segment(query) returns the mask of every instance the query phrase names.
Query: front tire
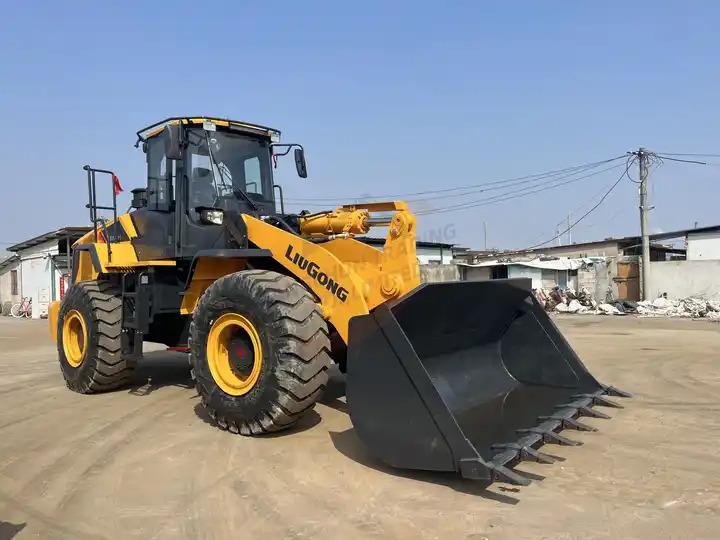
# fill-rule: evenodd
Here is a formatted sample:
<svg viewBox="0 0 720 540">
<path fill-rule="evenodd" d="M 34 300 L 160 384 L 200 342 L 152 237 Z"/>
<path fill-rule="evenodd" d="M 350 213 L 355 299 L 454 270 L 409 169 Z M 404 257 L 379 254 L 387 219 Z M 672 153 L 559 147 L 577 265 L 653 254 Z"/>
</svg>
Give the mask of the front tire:
<svg viewBox="0 0 720 540">
<path fill-rule="evenodd" d="M 327 370 L 331 363 L 327 325 L 311 294 L 296 280 L 275 272 L 262 270 L 248 270 L 227 275 L 213 283 L 203 295 L 194 314 L 190 329 L 191 362 L 198 392 L 209 415 L 221 429 L 245 435 L 255 435 L 287 429 L 314 407 L 315 402 L 320 398 L 328 380 Z"/>
<path fill-rule="evenodd" d="M 133 369 L 122 356 L 121 345 L 122 317 L 122 297 L 119 289 L 109 283 L 101 281 L 88 281 L 75 284 L 68 291 L 61 305 L 58 317 L 57 344 L 61 370 L 68 388 L 78 393 L 87 394 L 109 391 L 127 385 L 130 381 Z"/>
</svg>

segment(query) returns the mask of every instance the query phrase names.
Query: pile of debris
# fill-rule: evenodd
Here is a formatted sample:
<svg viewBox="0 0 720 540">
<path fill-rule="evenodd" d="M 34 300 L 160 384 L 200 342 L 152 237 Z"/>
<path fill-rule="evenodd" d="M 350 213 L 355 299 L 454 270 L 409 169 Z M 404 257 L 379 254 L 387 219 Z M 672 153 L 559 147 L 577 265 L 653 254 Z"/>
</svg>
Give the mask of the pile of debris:
<svg viewBox="0 0 720 540">
<path fill-rule="evenodd" d="M 720 321 L 720 300 L 706 300 L 702 298 L 692 297 L 679 300 L 670 300 L 664 297 L 660 297 L 652 301 L 642 301 L 637 304 L 637 312 L 643 316 L 652 317 L 664 316 L 671 317 L 706 318 Z"/>
<path fill-rule="evenodd" d="M 549 291 L 542 289 L 534 289 L 534 294 L 540 305 L 544 307 L 546 311 L 552 311 L 564 313 L 581 313 L 596 314 L 600 313 L 611 314 L 615 314 L 616 308 L 609 304 L 598 304 L 589 291 L 583 287 L 579 293 L 571 289 L 563 289 L 558 286 Z"/>
<path fill-rule="evenodd" d="M 587 289 L 583 288 L 580 292 L 569 289 L 563 289 L 556 287 L 549 291 L 542 289 L 534 289 L 534 295 L 547 312 L 611 315 L 640 314 L 640 316 L 655 317 L 661 316 L 672 317 L 705 318 L 720 321 L 720 299 L 706 300 L 702 298 L 692 297 L 679 300 L 670 300 L 664 297 L 660 297 L 652 301 L 633 302 L 628 300 L 598 303 Z"/>
</svg>

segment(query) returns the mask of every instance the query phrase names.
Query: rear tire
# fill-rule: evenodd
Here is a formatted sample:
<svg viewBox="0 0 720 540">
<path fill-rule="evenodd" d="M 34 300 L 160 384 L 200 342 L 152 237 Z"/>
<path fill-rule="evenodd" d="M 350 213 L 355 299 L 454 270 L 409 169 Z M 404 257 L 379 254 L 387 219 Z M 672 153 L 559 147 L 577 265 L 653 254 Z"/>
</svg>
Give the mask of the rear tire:
<svg viewBox="0 0 720 540">
<path fill-rule="evenodd" d="M 132 368 L 122 356 L 121 345 L 122 319 L 122 298 L 120 290 L 111 284 L 103 281 L 88 281 L 75 284 L 68 291 L 61 305 L 58 318 L 57 345 L 62 373 L 68 387 L 75 392 L 87 394 L 109 391 L 127 385 L 131 380 Z M 72 340 L 77 342 L 74 346 L 69 339 L 66 347 L 65 340 L 73 328 L 84 330 L 76 332 L 84 338 Z"/>
<path fill-rule="evenodd" d="M 10 315 L 14 318 L 21 318 L 23 315 L 21 311 L 21 308 L 22 304 L 20 303 L 16 303 L 11 306 L 10 311 Z"/>
<path fill-rule="evenodd" d="M 328 328 L 312 295 L 296 280 L 275 272 L 262 270 L 248 270 L 227 275 L 213 283 L 203 295 L 194 314 L 190 329 L 191 362 L 198 392 L 209 415 L 219 428 L 244 435 L 257 435 L 289 428 L 302 416 L 311 410 L 324 391 L 328 378 L 327 370 L 331 363 Z M 217 380 L 217 366 L 214 373 L 211 367 L 217 332 L 213 330 L 215 323 L 222 324 L 228 317 L 251 324 L 251 332 L 259 339 L 260 363 L 247 388 L 233 390 Z"/>
</svg>

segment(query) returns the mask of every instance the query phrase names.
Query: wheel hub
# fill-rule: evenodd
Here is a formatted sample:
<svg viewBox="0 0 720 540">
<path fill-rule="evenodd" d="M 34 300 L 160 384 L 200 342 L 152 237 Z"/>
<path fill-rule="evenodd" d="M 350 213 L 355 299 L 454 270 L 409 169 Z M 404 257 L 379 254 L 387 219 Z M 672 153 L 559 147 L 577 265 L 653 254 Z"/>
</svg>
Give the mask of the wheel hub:
<svg viewBox="0 0 720 540">
<path fill-rule="evenodd" d="M 246 378 L 251 375 L 254 364 L 254 357 L 253 344 L 246 333 L 241 330 L 236 332 L 234 336 L 230 340 L 228 349 L 230 365 L 234 372 L 241 378 Z"/>
<path fill-rule="evenodd" d="M 207 348 L 207 360 L 213 378 L 217 385 L 226 393 L 233 396 L 244 395 L 253 389 L 259 378 L 262 365 L 262 347 L 260 337 L 255 327 L 245 316 L 235 313 L 226 313 L 219 317 L 213 324 L 208 335 Z"/>
<path fill-rule="evenodd" d="M 62 333 L 64 354 L 67 361 L 72 367 L 76 368 L 80 366 L 85 358 L 87 346 L 87 330 L 84 318 L 80 312 L 76 310 L 71 310 L 64 316 Z"/>
</svg>

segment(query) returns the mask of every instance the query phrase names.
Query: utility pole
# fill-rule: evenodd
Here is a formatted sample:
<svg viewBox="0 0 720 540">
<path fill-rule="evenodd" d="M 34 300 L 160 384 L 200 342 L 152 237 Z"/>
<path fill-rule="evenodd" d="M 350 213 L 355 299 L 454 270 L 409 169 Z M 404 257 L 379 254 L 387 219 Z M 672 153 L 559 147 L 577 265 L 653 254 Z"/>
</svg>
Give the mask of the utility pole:
<svg viewBox="0 0 720 540">
<path fill-rule="evenodd" d="M 485 221 L 483 221 L 483 225 L 484 243 L 484 250 L 487 251 L 487 225 Z"/>
<path fill-rule="evenodd" d="M 571 215 L 569 212 L 567 219 L 568 239 L 568 245 L 572 245 L 572 239 L 571 220 Z"/>
<path fill-rule="evenodd" d="M 640 186 L 639 190 L 640 200 L 641 235 L 642 237 L 642 256 L 641 260 L 642 268 L 642 300 L 649 300 L 650 291 L 649 286 L 650 249 L 648 215 L 650 209 L 647 196 L 648 192 L 648 160 L 649 154 L 647 149 L 640 147 L 637 154 L 638 158 Z"/>
</svg>

